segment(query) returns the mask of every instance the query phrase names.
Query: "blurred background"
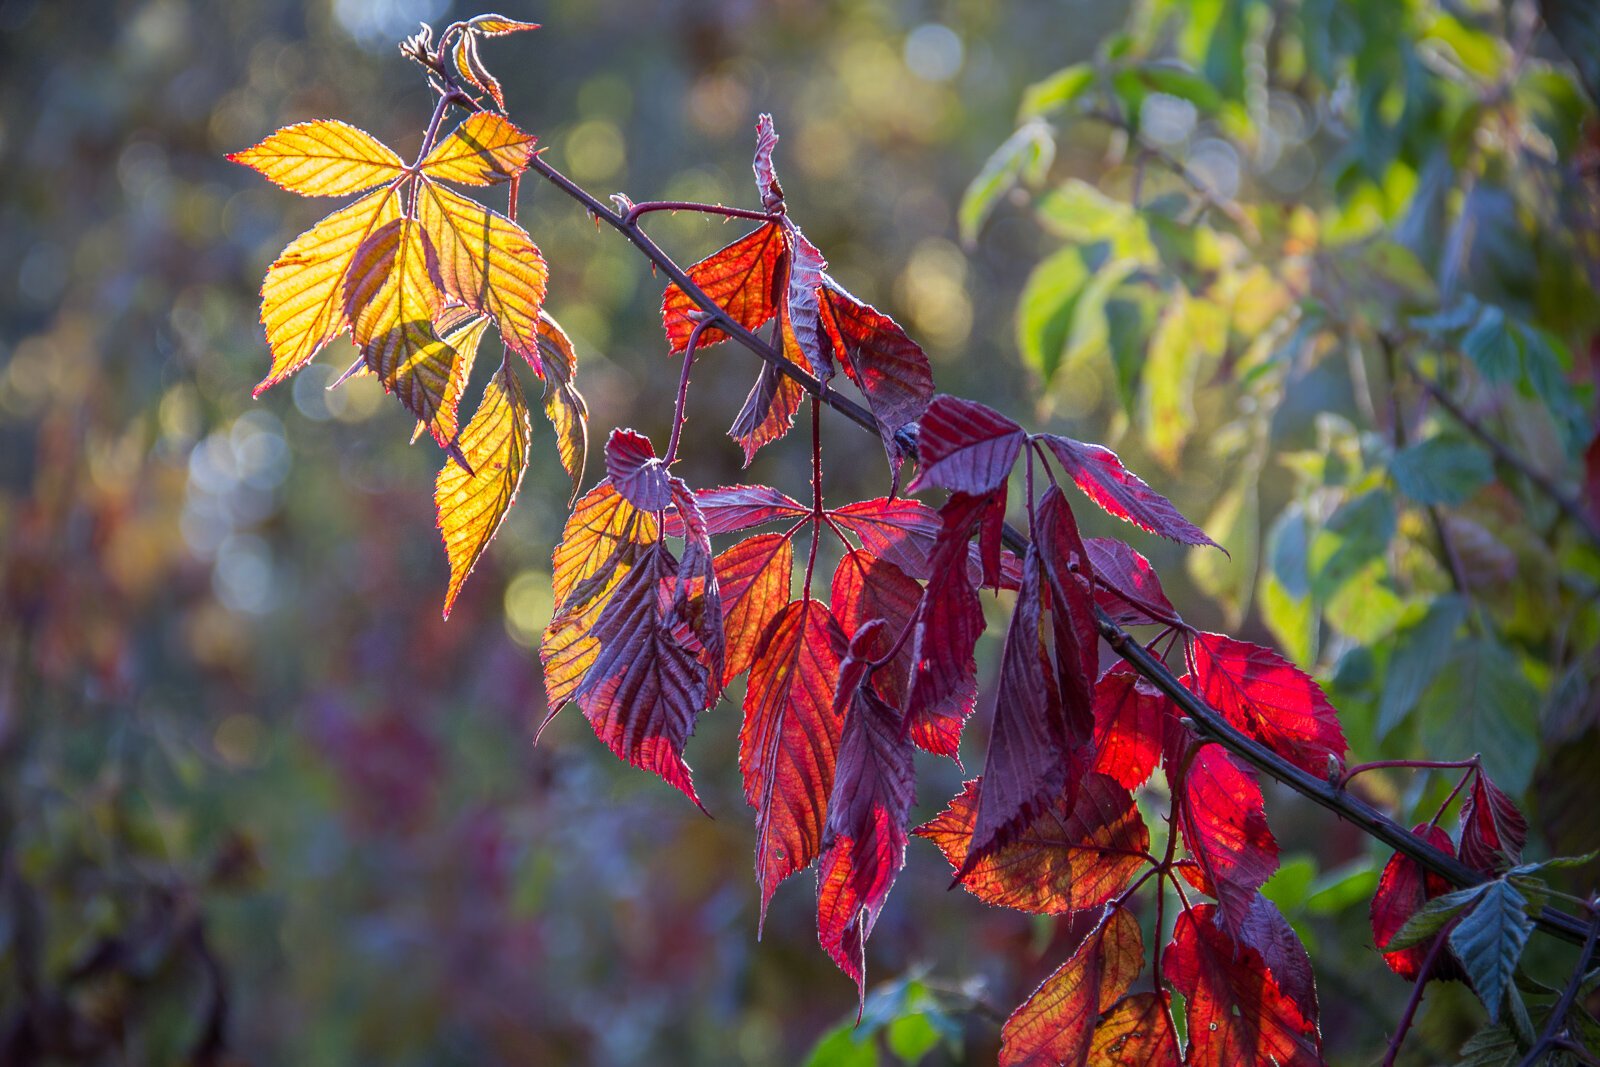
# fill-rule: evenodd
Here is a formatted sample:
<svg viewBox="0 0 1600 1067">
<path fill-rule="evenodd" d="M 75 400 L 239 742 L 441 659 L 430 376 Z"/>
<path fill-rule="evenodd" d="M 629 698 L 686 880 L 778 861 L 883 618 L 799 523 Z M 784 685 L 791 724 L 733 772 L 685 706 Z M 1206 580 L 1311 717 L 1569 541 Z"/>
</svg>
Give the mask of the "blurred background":
<svg viewBox="0 0 1600 1067">
<path fill-rule="evenodd" d="M 544 708 L 536 652 L 568 487 L 542 422 L 522 497 L 446 623 L 439 619 L 447 575 L 429 492 L 442 457 L 370 377 L 326 391 L 355 353 L 345 338 L 294 379 L 251 401 L 269 360 L 256 309 L 260 278 L 280 247 L 331 208 L 287 195 L 222 157 L 293 121 L 337 116 L 412 154 L 433 101 L 394 45 L 417 27 L 480 13 L 451 0 L 0 0 L 0 900 L 0 1057 L 13 1062 L 308 1064 L 764 1064 L 837 1063 L 992 1061 L 1000 1020 L 1060 959 L 1068 930 L 947 892 L 948 868 L 919 840 L 869 946 L 869 1025 L 852 1036 L 856 992 L 817 949 L 809 874 L 781 888 L 757 942 L 752 826 L 737 779 L 737 704 L 707 713 L 688 751 L 710 820 L 660 782 L 615 761 L 570 710 L 532 744 Z M 774 113 L 787 203 L 846 287 L 897 317 L 931 354 L 941 390 L 982 399 L 1044 428 L 1115 442 L 1147 477 L 1235 550 L 1232 572 L 1187 568 L 1184 553 L 1139 537 L 1191 622 L 1273 640 L 1249 592 L 1273 514 L 1295 491 L 1286 480 L 1267 505 L 1229 490 L 1270 464 L 1191 447 L 1237 414 L 1203 407 L 1177 444 L 1119 405 L 1115 364 L 1078 355 L 1046 370 L 1019 357 L 1017 299 L 1041 258 L 1083 238 L 1039 228 L 1026 189 L 995 197 L 964 242 L 957 222 L 964 191 L 1015 128 L 1023 89 L 1075 61 L 1195 46 L 1155 32 L 1119 38 L 1128 4 L 973 0 L 502 0 L 500 11 L 546 28 L 484 46 L 517 120 L 562 169 L 596 193 L 751 204 L 754 116 Z M 655 312 L 662 288 L 639 256 L 551 188 L 524 182 L 520 216 L 552 264 L 549 308 L 575 338 L 596 443 L 615 424 L 665 436 L 675 375 Z M 1371 950 L 1363 909 L 1383 860 L 1355 833 L 1278 797 L 1272 815 L 1289 875 L 1276 889 L 1318 962 L 1330 1052 L 1341 1063 L 1371 1058 L 1405 989 Z M 1355 198 L 1377 226 L 1401 219 L 1417 185 L 1384 185 L 1396 145 L 1365 184 L 1323 170 L 1356 135 L 1282 95 L 1271 158 L 1195 127 L 1191 92 L 1174 80 L 1133 113 L 1227 197 L 1256 198 L 1280 211 Z M 684 476 L 701 487 L 747 478 L 801 493 L 809 458 L 798 440 L 765 449 L 745 474 L 724 429 L 755 376 L 750 357 L 726 346 L 704 357 L 690 405 Z M 1115 129 L 1064 124 L 1032 186 L 1077 178 L 1147 198 Z M 828 494 L 841 502 L 885 491 L 876 445 L 837 419 L 826 423 Z M 1318 410 L 1356 410 L 1343 373 L 1294 379 L 1302 407 L 1270 449 L 1319 449 L 1306 428 Z M 701 217 L 656 215 L 651 232 L 686 263 L 744 232 Z M 919 766 L 918 822 L 959 790 L 959 769 L 931 758 Z M 1442 989 L 1433 1049 L 1453 1050 L 1472 1017 L 1462 990 Z M 1340 23 L 1307 3 L 1338 51 L 1354 31 L 1376 41 L 1387 4 Z M 1570 159 L 1586 104 L 1569 90 L 1557 158 Z M 1310 641 L 1297 658 L 1330 671 L 1347 644 Z M 1226 23 L 1286 5 L 1209 3 Z M 1463 5 L 1497 33 L 1496 5 Z"/>
</svg>

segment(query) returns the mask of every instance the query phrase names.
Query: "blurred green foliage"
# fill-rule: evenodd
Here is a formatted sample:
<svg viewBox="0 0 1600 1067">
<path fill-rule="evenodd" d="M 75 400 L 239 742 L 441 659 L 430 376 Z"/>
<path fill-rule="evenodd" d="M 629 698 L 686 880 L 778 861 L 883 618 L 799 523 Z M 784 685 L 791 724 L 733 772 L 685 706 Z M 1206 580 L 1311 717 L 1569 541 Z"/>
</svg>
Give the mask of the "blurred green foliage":
<svg viewBox="0 0 1600 1067">
<path fill-rule="evenodd" d="M 816 953 L 808 893 L 779 892 L 759 945 L 732 718 L 713 712 L 690 751 L 712 822 L 604 752 L 573 715 L 530 744 L 544 707 L 532 648 L 549 613 L 549 553 L 563 520 L 564 478 L 541 426 L 522 499 L 446 625 L 437 619 L 446 576 L 428 495 L 439 457 L 367 378 L 326 392 L 352 350 L 336 351 L 256 403 L 248 392 L 267 364 L 254 304 L 265 264 L 319 215 L 221 159 L 285 123 L 338 116 L 409 152 L 429 114 L 427 87 L 392 49 L 416 25 L 477 13 L 446 0 L 0 1 L 0 848 L 0 1062 L 792 1063 L 991 1060 L 998 1019 L 1062 959 L 1071 931 L 945 894 L 947 870 L 917 845 L 872 941 L 875 973 L 894 975 L 853 1029 L 853 990 Z M 488 47 L 515 117 L 564 170 L 597 191 L 747 204 L 753 116 L 774 112 L 789 203 L 844 284 L 902 320 L 936 361 L 940 387 L 1116 447 L 1233 552 L 1206 565 L 1144 543 L 1195 623 L 1262 630 L 1329 681 L 1361 757 L 1484 752 L 1503 783 L 1528 795 L 1551 850 L 1590 848 L 1596 784 L 1596 552 L 1540 493 L 1422 394 L 1407 361 L 1572 495 L 1591 431 L 1600 244 L 1593 107 L 1522 5 L 1364 2 L 981 2 L 977 0 L 557 0 L 507 11 L 547 28 Z M 660 287 L 640 259 L 550 189 L 526 184 L 520 214 L 552 264 L 550 308 L 573 333 L 594 421 L 664 436 L 674 376 L 653 311 Z M 1273 827 L 1291 853 L 1269 890 L 1308 940 L 1321 982 L 1330 1053 L 1338 1063 L 1370 1059 L 1404 990 L 1372 952 L 1363 909 L 1382 857 L 1353 831 L 1279 800 Z M 805 484 L 804 448 L 767 448 L 746 476 L 720 434 L 754 373 L 735 350 L 708 356 L 690 407 L 689 481 Z M 1447 1057 L 1471 1030 L 1469 995 L 1430 994 L 1417 1055 Z M 720 222 L 657 216 L 652 232 L 686 262 L 730 239 Z M 1427 814 L 1448 785 L 1427 774 L 1375 778 L 1379 799 Z M 881 465 L 834 463 L 827 488 L 841 500 L 882 492 Z M 934 813 L 960 783 L 955 767 L 929 761 L 918 815 Z"/>
</svg>

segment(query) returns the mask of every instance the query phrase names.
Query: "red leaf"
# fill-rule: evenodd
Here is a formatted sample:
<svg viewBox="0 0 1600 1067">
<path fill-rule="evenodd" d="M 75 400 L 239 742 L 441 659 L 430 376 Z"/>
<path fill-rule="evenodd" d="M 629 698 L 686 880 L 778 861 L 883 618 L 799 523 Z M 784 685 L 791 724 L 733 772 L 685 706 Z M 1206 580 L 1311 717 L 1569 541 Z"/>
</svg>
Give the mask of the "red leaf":
<svg viewBox="0 0 1600 1067">
<path fill-rule="evenodd" d="M 1055 1067 L 1059 1064 L 1086 1064 L 1094 1030 L 1101 1013 L 1128 990 L 1143 968 L 1143 945 L 1137 920 L 1124 909 L 1112 909 L 1071 955 L 1008 1019 L 1001 1031 L 1000 1067 Z"/>
<path fill-rule="evenodd" d="M 734 533 L 783 519 L 797 519 L 808 514 L 810 510 L 782 492 L 766 486 L 740 486 L 719 487 L 695 492 L 695 500 L 705 519 L 708 533 L 713 536 Z M 663 526 L 665 536 L 682 537 L 684 532 L 681 521 L 669 513 Z"/>
<path fill-rule="evenodd" d="M 723 685 L 750 668 L 773 620 L 789 603 L 793 564 L 793 542 L 784 535 L 770 533 L 757 535 L 737 543 L 716 557 L 715 565 L 723 612 L 727 648 L 723 671 Z"/>
<path fill-rule="evenodd" d="M 846 639 L 828 608 L 816 600 L 791 602 L 777 617 L 752 667 L 744 707 L 745 716 L 740 738 L 740 763 L 747 802 L 757 810 L 757 879 L 761 889 L 763 924 L 767 905 L 778 884 L 810 863 L 818 855 L 826 812 L 824 805 L 833 788 L 840 724 L 832 705 Z"/>
<path fill-rule="evenodd" d="M 941 531 L 930 561 L 932 576 L 924 592 L 911 638 L 913 664 L 907 708 L 907 728 L 914 743 L 930 752 L 957 758 L 961 729 L 974 704 L 977 692 L 974 650 L 985 625 L 976 589 L 971 584 L 966 565 L 968 538 L 992 503 L 991 495 L 973 496 L 956 492 L 940 510 Z"/>
<path fill-rule="evenodd" d="M 846 554 L 835 571 L 830 597 L 831 606 L 847 637 L 852 637 L 871 619 L 881 620 L 885 625 L 879 637 L 866 651 L 876 657 L 888 653 L 905 628 L 913 620 L 922 595 L 922 587 L 892 563 L 857 549 Z M 911 641 L 902 642 L 894 657 L 874 677 L 874 685 L 878 693 L 892 706 L 904 708 L 912 660 Z"/>
<path fill-rule="evenodd" d="M 1257 892 L 1250 912 L 1239 932 L 1239 940 L 1258 951 L 1273 977 L 1286 996 L 1290 998 L 1304 1018 L 1316 1025 L 1319 1014 L 1312 965 L 1303 943 L 1274 903 Z"/>
<path fill-rule="evenodd" d="M 1067 474 L 1094 502 L 1111 515 L 1130 522 L 1145 530 L 1186 544 L 1219 546 L 1202 531 L 1183 517 L 1169 501 L 1124 467 L 1114 452 L 1101 446 L 1054 435 L 1041 435 L 1041 439 L 1053 452 Z"/>
<path fill-rule="evenodd" d="M 795 415 L 806 395 L 804 390 L 795 380 L 780 372 L 771 364 L 764 363 L 756 381 L 728 432 L 743 450 L 745 467 L 749 465 L 761 447 L 785 436 L 792 427 Z"/>
<path fill-rule="evenodd" d="M 1234 726 L 1313 775 L 1326 776 L 1331 757 L 1342 762 L 1347 745 L 1334 708 L 1316 682 L 1271 649 L 1218 634 L 1199 632 L 1192 642 L 1194 670 L 1200 694 Z"/>
<path fill-rule="evenodd" d="M 1088 1062 L 1100 1067 L 1178 1067 L 1179 1057 L 1169 995 L 1163 990 L 1130 995 L 1117 1002 L 1095 1028 L 1088 1054 Z"/>
<path fill-rule="evenodd" d="M 1165 595 L 1156 572 L 1145 557 L 1120 540 L 1105 538 L 1089 538 L 1084 541 L 1094 570 L 1097 587 L 1095 593 L 1096 603 L 1121 626 L 1167 622 L 1180 617 Z"/>
<path fill-rule="evenodd" d="M 819 288 L 823 281 L 826 262 L 821 253 L 790 220 L 785 227 L 788 250 L 786 290 L 780 308 L 781 332 L 784 354 L 792 363 L 808 367 L 819 380 L 825 383 L 834 371 L 831 345 L 822 327 Z"/>
<path fill-rule="evenodd" d="M 1282 1067 L 1318 1067 L 1322 1063 L 1320 1037 L 1316 1023 L 1303 1015 L 1293 999 L 1285 994 L 1256 948 L 1231 938 L 1213 922 L 1215 907 L 1202 904 L 1180 915 L 1163 957 L 1165 977 L 1187 1000 L 1189 1047 L 1186 1062 L 1194 1067 L 1247 1067 L 1258 1064 Z"/>
<path fill-rule="evenodd" d="M 917 422 L 926 411 L 933 394 L 933 379 L 928 357 L 892 318 L 859 300 L 824 275 L 822 321 L 847 374 L 864 395 L 877 421 L 891 468 L 897 471 L 904 456 L 896 437 L 898 431 Z"/>
<path fill-rule="evenodd" d="M 1087 744 L 1094 729 L 1093 690 L 1099 671 L 1099 633 L 1092 594 L 1093 570 L 1069 504 L 1054 485 L 1047 490 L 1038 509 L 1035 534 L 1048 584 L 1058 680 L 1069 741 L 1074 748 Z"/>
<path fill-rule="evenodd" d="M 1413 859 L 1396 852 L 1386 864 L 1370 906 L 1370 920 L 1376 945 L 1380 950 L 1428 900 L 1451 891 L 1455 887 L 1441 876 L 1427 871 Z M 1431 939 L 1413 946 L 1384 954 L 1384 960 L 1395 973 L 1411 981 L 1416 980 L 1433 943 Z M 1454 856 L 1457 852 L 1448 833 L 1441 828 L 1428 824 L 1418 824 L 1411 832 L 1443 853 Z M 1442 978 L 1458 976 L 1460 971 L 1453 959 L 1446 954 L 1437 959 L 1432 978 Z"/>
<path fill-rule="evenodd" d="M 624 498 L 641 510 L 651 512 L 664 510 L 671 499 L 667 469 L 656 455 L 649 439 L 629 428 L 612 430 L 606 446 L 606 469 L 611 483 Z"/>
<path fill-rule="evenodd" d="M 758 139 L 753 168 L 764 208 L 768 213 L 782 210 L 784 197 L 771 161 L 772 154 L 779 140 L 771 115 L 764 113 L 758 117 L 757 129 Z"/>
<path fill-rule="evenodd" d="M 973 865 L 961 881 L 964 888 L 987 903 L 1028 912 L 1054 914 L 1097 907 L 1111 901 L 1146 863 L 1141 854 L 1149 848 L 1149 833 L 1130 792 L 1103 775 L 1089 774 L 1082 781 L 1075 804 L 1069 810 L 1064 790 L 1008 844 Z M 973 779 L 943 812 L 914 832 L 938 846 L 954 871 L 964 867 L 975 822 L 980 785 Z"/>
<path fill-rule="evenodd" d="M 857 537 L 868 552 L 891 562 L 911 578 L 927 580 L 932 574 L 931 557 L 942 527 L 939 511 L 920 502 L 903 498 L 876 498 L 851 504 L 829 511 L 829 516 L 840 526 Z"/>
<path fill-rule="evenodd" d="M 1263 796 L 1255 776 L 1238 765 L 1226 751 L 1216 745 L 1189 742 L 1197 746 L 1185 769 L 1174 770 L 1171 760 L 1168 764 L 1169 777 L 1177 773 L 1181 780 L 1173 785 L 1179 792 L 1178 819 L 1187 849 L 1198 863 L 1202 890 L 1218 900 L 1223 923 L 1231 933 L 1238 934 L 1249 918 L 1257 892 L 1278 866 L 1278 847 L 1266 821 Z"/>
<path fill-rule="evenodd" d="M 1070 744 L 1061 699 L 1050 673 L 1040 633 L 1040 588 L 1039 559 L 1036 546 L 1030 545 L 1024 564 L 1023 581 L 1003 648 L 993 724 L 980 786 L 972 839 L 956 880 L 961 880 L 980 860 L 1015 840 L 1018 834 L 1060 797 L 1069 811 L 1075 803 L 1080 768 L 1068 769 L 1076 750 Z"/>
<path fill-rule="evenodd" d="M 913 749 L 905 738 L 900 713 L 881 700 L 870 685 L 861 684 L 848 696 L 849 704 L 838 749 L 837 770 L 829 806 L 818 869 L 818 931 L 821 944 L 838 966 L 858 984 L 858 995 L 864 999 L 865 974 L 864 947 L 898 871 L 904 866 L 907 816 L 914 799 Z M 849 654 L 858 660 L 868 657 L 864 650 L 852 647 Z"/>
<path fill-rule="evenodd" d="M 691 266 L 686 272 L 691 280 L 739 324 L 754 331 L 777 314 L 777 293 L 785 244 L 781 225 L 769 222 Z M 672 354 L 684 352 L 702 308 L 674 283 L 665 290 L 662 306 L 663 322 Z M 706 327 L 697 343 L 700 349 L 728 339 L 727 333 L 715 327 Z"/>
<path fill-rule="evenodd" d="M 1009 475 L 1027 435 L 1018 424 L 982 404 L 941 394 L 931 402 L 920 422 L 917 447 L 920 471 L 908 489 L 913 492 L 930 485 L 968 494 L 987 493 L 1001 486 Z"/>
<path fill-rule="evenodd" d="M 708 669 L 673 633 L 678 623 L 663 606 L 662 585 L 676 576 L 677 564 L 663 542 L 655 542 L 620 581 L 589 634 L 600 646 L 573 696 L 597 734 L 621 759 L 659 775 L 699 805 L 682 752 L 698 714 L 708 705 Z"/>
<path fill-rule="evenodd" d="M 1170 706 L 1166 697 L 1147 683 L 1126 663 L 1119 663 L 1099 679 L 1094 690 L 1095 744 L 1096 756 L 1093 770 L 1110 776 L 1126 788 L 1135 789 L 1148 780 L 1160 757 L 1164 725 Z"/>
<path fill-rule="evenodd" d="M 1494 874 L 1517 863 L 1527 839 L 1528 826 L 1526 820 L 1511 798 L 1490 780 L 1479 767 L 1471 790 L 1463 803 L 1460 814 L 1461 825 L 1460 858 L 1470 866 L 1486 874 Z"/>
</svg>

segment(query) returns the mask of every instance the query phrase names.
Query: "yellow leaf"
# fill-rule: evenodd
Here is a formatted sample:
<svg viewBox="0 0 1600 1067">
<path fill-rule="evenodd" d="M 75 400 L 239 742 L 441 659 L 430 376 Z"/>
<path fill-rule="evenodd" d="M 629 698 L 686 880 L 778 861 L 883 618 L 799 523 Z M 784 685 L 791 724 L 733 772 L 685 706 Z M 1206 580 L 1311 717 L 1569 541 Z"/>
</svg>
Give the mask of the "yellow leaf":
<svg viewBox="0 0 1600 1067">
<path fill-rule="evenodd" d="M 416 219 L 398 218 L 379 227 L 355 254 L 346 286 L 346 308 L 355 342 L 360 346 L 367 365 L 419 420 L 425 422 L 438 442 L 448 447 L 454 439 L 460 384 L 454 371 L 458 353 L 436 333 L 432 320 L 442 311 L 443 299 L 430 274 L 428 241 Z"/>
<path fill-rule="evenodd" d="M 505 344 L 534 363 L 538 356 L 538 315 L 545 295 L 548 272 L 540 252 L 526 232 L 510 219 L 432 182 L 422 182 L 418 193 L 419 218 L 438 255 L 438 273 L 445 292 L 474 309 L 494 316 Z"/>
<path fill-rule="evenodd" d="M 434 329 L 457 354 L 452 370 L 451 382 L 446 395 L 458 398 L 464 395 L 481 342 L 489 323 L 488 319 L 457 303 L 446 307 L 434 321 Z M 428 427 L 426 423 L 418 421 L 411 437 L 412 444 Z M 365 363 L 357 363 L 363 370 Z"/>
<path fill-rule="evenodd" d="M 531 157 L 536 138 L 522 131 L 503 117 L 489 112 L 478 112 L 471 115 L 451 134 L 434 147 L 421 165 L 421 173 L 430 179 L 445 180 L 467 185 L 484 186 L 506 181 L 522 173 Z"/>
<path fill-rule="evenodd" d="M 500 84 L 483 63 L 477 52 L 477 36 L 471 33 L 465 33 L 458 39 L 452 54 L 457 71 L 467 83 L 487 93 L 501 110 L 505 110 L 505 101 Z"/>
<path fill-rule="evenodd" d="M 558 606 L 543 636 L 540 653 L 545 675 L 546 700 L 552 713 L 570 699 L 599 650 L 599 642 L 589 634 L 618 586 L 634 565 L 641 551 L 660 539 L 655 515 L 637 510 L 607 482 L 600 483 L 580 500 L 564 528 L 563 538 L 553 555 L 553 591 Z"/>
<path fill-rule="evenodd" d="M 227 157 L 232 161 L 249 166 L 283 188 L 305 196 L 349 196 L 401 178 L 405 163 L 391 150 L 365 131 L 336 120 L 320 120 L 283 127 L 255 146 Z"/>
<path fill-rule="evenodd" d="M 471 30 L 486 36 L 496 36 L 536 29 L 540 28 L 539 24 L 512 19 L 498 14 L 485 14 L 474 17 L 468 24 Z"/>
<path fill-rule="evenodd" d="M 530 427 L 528 407 L 518 381 L 509 364 L 503 364 L 485 388 L 479 408 L 460 436 L 459 448 L 471 467 L 470 473 L 453 458 L 447 460 L 436 481 L 435 500 L 438 522 L 451 570 L 444 610 L 446 619 L 463 584 L 498 529 L 517 494 L 527 466 Z"/>
<path fill-rule="evenodd" d="M 321 348 L 347 328 L 343 294 L 345 277 L 355 254 L 375 231 L 399 218 L 399 201 L 393 190 L 385 188 L 327 216 L 288 245 L 269 269 L 262 287 L 261 317 L 272 354 L 270 374 L 253 390 L 256 396 L 309 363 Z"/>
<path fill-rule="evenodd" d="M 586 463 L 588 410 L 584 399 L 575 386 L 576 360 L 573 344 L 558 322 L 546 312 L 541 311 L 538 326 L 542 371 L 546 380 L 544 396 L 544 411 L 555 432 L 560 460 L 572 481 L 572 498 L 577 496 Z"/>
</svg>

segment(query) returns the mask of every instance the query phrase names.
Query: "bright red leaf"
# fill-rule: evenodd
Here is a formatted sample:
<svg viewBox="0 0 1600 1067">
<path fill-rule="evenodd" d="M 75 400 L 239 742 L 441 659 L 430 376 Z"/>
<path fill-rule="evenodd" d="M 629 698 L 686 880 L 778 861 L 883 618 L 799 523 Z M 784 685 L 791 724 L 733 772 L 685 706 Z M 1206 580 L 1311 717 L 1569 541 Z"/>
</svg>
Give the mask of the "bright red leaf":
<svg viewBox="0 0 1600 1067">
<path fill-rule="evenodd" d="M 1254 775 L 1237 764 L 1221 746 L 1189 742 L 1199 747 L 1191 757 L 1181 757 L 1189 762 L 1174 787 L 1179 792 L 1178 815 L 1184 842 L 1199 866 L 1201 889 L 1218 900 L 1223 924 L 1236 935 L 1248 921 L 1258 890 L 1278 867 L 1278 847 L 1265 818 L 1263 794 Z M 1169 758 L 1168 776 L 1178 773 Z"/>
<path fill-rule="evenodd" d="M 1370 920 L 1376 945 L 1380 950 L 1428 900 L 1451 891 L 1455 887 L 1441 876 L 1426 870 L 1414 860 L 1396 852 L 1385 866 L 1370 906 Z M 1416 945 L 1383 954 L 1384 960 L 1395 973 L 1414 982 L 1433 944 L 1433 938 Z M 1455 855 L 1455 848 L 1448 833 L 1440 827 L 1428 824 L 1419 824 L 1410 832 L 1448 855 Z M 1441 978 L 1461 973 L 1452 959 L 1446 953 L 1436 961 L 1433 977 Z"/>
<path fill-rule="evenodd" d="M 1167 698 L 1151 686 L 1126 663 L 1119 663 L 1098 680 L 1094 689 L 1095 747 L 1094 770 L 1110 776 L 1128 789 L 1137 788 L 1149 779 L 1160 758 L 1164 724 L 1171 708 Z"/>
<path fill-rule="evenodd" d="M 1201 530 L 1182 516 L 1168 500 L 1123 466 L 1117 455 L 1108 448 L 1055 435 L 1042 435 L 1042 439 L 1054 454 L 1067 474 L 1085 494 L 1109 514 L 1132 523 L 1147 531 L 1187 544 L 1219 546 Z"/>
<path fill-rule="evenodd" d="M 846 505 L 829 511 L 830 517 L 841 527 L 858 538 L 867 551 L 891 562 L 911 578 L 927 580 L 932 574 L 931 558 L 942 527 L 939 512 L 921 502 L 902 498 L 885 498 L 881 497 Z"/>
<path fill-rule="evenodd" d="M 726 643 L 723 685 L 750 668 L 773 620 L 789 603 L 793 566 L 792 540 L 780 534 L 769 533 L 754 536 L 737 543 L 716 557 L 715 566 L 721 599 Z"/>
<path fill-rule="evenodd" d="M 991 503 L 989 495 L 974 496 L 956 492 L 940 510 L 941 531 L 930 561 L 932 576 L 923 594 L 912 636 L 912 671 L 907 708 L 907 730 L 915 743 L 929 752 L 957 758 L 961 729 L 973 707 L 977 693 L 974 651 L 985 624 L 976 589 L 971 584 L 966 566 L 968 539 Z"/>
<path fill-rule="evenodd" d="M 880 656 L 888 653 L 906 626 L 912 623 L 922 596 L 922 587 L 892 563 L 860 549 L 846 554 L 835 571 L 829 602 L 848 638 L 852 636 L 870 620 L 879 619 L 885 624 L 874 646 L 867 650 L 871 655 Z M 874 675 L 874 684 L 879 694 L 892 706 L 904 708 L 912 661 L 911 641 L 902 641 L 893 658 Z"/>
<path fill-rule="evenodd" d="M 1192 641 L 1194 671 L 1199 693 L 1235 727 L 1313 775 L 1327 775 L 1331 759 L 1343 761 L 1347 745 L 1334 708 L 1316 682 L 1273 650 L 1219 634 L 1196 632 Z"/>
<path fill-rule="evenodd" d="M 785 243 L 781 225 L 769 222 L 691 266 L 685 273 L 701 290 L 727 312 L 732 319 L 748 329 L 757 330 L 777 313 L 777 291 L 781 281 Z M 674 283 L 666 289 L 662 306 L 663 323 L 673 354 L 684 352 L 702 308 Z M 727 333 L 715 327 L 706 327 L 697 344 L 702 348 L 728 339 Z"/>
<path fill-rule="evenodd" d="M 1479 768 L 1460 812 L 1461 830 L 1460 857 L 1465 863 L 1486 874 L 1494 874 L 1519 862 L 1527 838 L 1528 824 L 1512 799 L 1503 791 Z"/>
</svg>

